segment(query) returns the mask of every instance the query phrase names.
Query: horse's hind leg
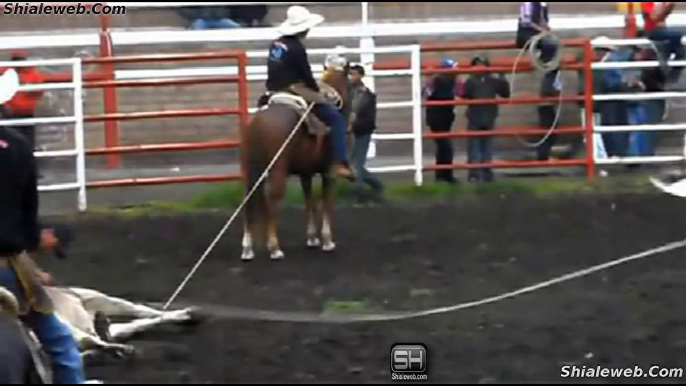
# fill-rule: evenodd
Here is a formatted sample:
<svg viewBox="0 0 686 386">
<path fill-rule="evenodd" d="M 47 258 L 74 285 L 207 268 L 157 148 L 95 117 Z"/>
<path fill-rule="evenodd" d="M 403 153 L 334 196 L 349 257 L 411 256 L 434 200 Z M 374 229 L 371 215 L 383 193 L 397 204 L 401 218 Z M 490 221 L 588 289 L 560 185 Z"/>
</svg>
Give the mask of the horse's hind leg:
<svg viewBox="0 0 686 386">
<path fill-rule="evenodd" d="M 279 245 L 277 226 L 277 219 L 280 201 L 284 198 L 286 186 L 287 175 L 285 172 L 281 172 L 277 169 L 270 173 L 266 191 L 267 197 L 268 231 L 268 249 L 270 253 L 270 258 L 274 260 L 284 259 L 284 254 Z"/>
<path fill-rule="evenodd" d="M 322 178 L 323 209 L 322 214 L 322 251 L 329 252 L 335 250 L 336 246 L 333 240 L 332 225 L 333 202 L 334 198 L 334 181 L 331 177 L 324 175 Z"/>
<path fill-rule="evenodd" d="M 318 234 L 318 230 L 316 220 L 316 213 L 317 205 L 315 197 L 312 192 L 312 176 L 301 176 L 300 178 L 306 205 L 307 239 L 306 243 L 308 248 L 314 248 L 319 247 L 321 243 Z"/>
<path fill-rule="evenodd" d="M 107 316 L 112 317 L 125 317 L 142 318 L 162 316 L 165 312 L 143 305 L 134 303 L 124 299 L 108 296 L 98 291 L 88 289 L 73 287 L 67 289 L 77 295 L 81 300 L 85 308 L 89 313 L 94 314 L 97 312 L 101 312 Z"/>
<path fill-rule="evenodd" d="M 254 259 L 254 254 L 252 236 L 251 237 L 250 227 L 247 220 L 244 223 L 244 230 L 242 244 L 242 252 L 241 259 L 244 261 L 249 261 Z"/>
</svg>

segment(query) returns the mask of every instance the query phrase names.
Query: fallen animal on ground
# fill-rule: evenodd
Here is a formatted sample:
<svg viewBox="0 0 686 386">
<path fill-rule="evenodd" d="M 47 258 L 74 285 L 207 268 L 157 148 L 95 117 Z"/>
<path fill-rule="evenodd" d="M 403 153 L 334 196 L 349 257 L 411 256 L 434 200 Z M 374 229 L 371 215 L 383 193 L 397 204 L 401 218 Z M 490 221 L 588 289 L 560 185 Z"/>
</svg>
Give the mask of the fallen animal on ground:
<svg viewBox="0 0 686 386">
<path fill-rule="evenodd" d="M 54 302 L 55 312 L 59 318 L 70 326 L 73 334 L 79 345 L 83 357 L 91 357 L 103 353 L 112 353 L 120 358 L 135 353 L 134 346 L 120 343 L 135 334 L 150 330 L 155 327 L 168 324 L 183 324 L 197 321 L 193 308 L 170 311 L 163 311 L 115 297 L 111 297 L 97 291 L 83 288 L 71 287 L 45 287 Z M 131 320 L 123 323 L 110 323 L 110 318 L 118 318 Z"/>
</svg>

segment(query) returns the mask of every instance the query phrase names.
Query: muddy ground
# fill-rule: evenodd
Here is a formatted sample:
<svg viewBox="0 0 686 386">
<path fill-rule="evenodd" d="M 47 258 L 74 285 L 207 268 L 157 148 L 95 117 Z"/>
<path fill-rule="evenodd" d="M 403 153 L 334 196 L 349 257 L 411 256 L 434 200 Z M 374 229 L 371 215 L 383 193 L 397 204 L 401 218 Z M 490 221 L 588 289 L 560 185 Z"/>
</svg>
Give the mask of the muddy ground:
<svg viewBox="0 0 686 386">
<path fill-rule="evenodd" d="M 285 323 L 213 318 L 196 327 L 172 327 L 138 336 L 134 342 L 140 349 L 139 357 L 129 362 L 114 362 L 88 367 L 88 376 L 111 382 L 176 383 L 263 382 L 390 382 L 389 355 L 391 345 L 398 342 L 419 342 L 428 345 L 430 382 L 568 382 L 560 377 L 562 365 L 648 368 L 653 365 L 683 369 L 686 356 L 686 248 L 635 262 L 523 296 L 474 309 L 404 321 L 351 324 Z M 393 204 L 371 209 L 339 208 L 335 228 L 339 249 L 331 255 L 306 250 L 302 208 L 289 208 L 282 214 L 280 226 L 286 261 L 270 262 L 264 254 L 249 264 L 240 262 L 240 229 L 234 225 L 179 298 L 181 303 L 293 311 L 318 311 L 344 306 L 367 310 L 416 310 L 476 300 L 535 283 L 559 275 L 686 238 L 686 201 L 662 195 L 581 196 L 538 199 L 528 196 L 491 196 L 444 203 Z M 171 295 L 231 213 L 187 214 L 140 218 L 91 218 L 76 220 L 79 238 L 69 262 L 44 261 L 61 281 L 138 301 L 162 302 Z M 581 382 L 681 382 L 685 379 L 575 379 Z"/>
</svg>

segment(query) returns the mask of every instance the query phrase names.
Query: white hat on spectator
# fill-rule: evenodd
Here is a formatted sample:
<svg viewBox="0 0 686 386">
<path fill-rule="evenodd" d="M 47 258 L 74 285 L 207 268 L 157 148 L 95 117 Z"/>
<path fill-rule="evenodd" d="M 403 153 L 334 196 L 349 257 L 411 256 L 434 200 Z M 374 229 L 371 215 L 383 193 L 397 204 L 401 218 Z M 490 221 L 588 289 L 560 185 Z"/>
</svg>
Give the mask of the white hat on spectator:
<svg viewBox="0 0 686 386">
<path fill-rule="evenodd" d="M 610 38 L 606 36 L 600 36 L 593 40 L 592 43 L 594 49 L 598 49 L 605 50 L 614 51 L 617 49 Z"/>
<path fill-rule="evenodd" d="M 18 90 L 20 84 L 18 76 L 16 70 L 10 68 L 4 72 L 0 78 L 0 103 L 5 103 L 14 97 Z"/>
<path fill-rule="evenodd" d="M 278 33 L 284 36 L 292 36 L 306 31 L 320 24 L 326 19 L 321 15 L 312 13 L 305 7 L 295 5 L 290 7 L 287 12 L 287 18 L 277 29 Z"/>
</svg>

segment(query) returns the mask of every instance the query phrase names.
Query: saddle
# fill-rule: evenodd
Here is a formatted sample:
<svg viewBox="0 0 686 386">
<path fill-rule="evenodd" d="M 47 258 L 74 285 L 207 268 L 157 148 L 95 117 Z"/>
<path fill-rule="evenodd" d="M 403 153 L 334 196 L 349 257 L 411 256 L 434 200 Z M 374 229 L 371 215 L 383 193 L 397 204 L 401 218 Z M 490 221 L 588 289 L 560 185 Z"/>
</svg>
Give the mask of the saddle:
<svg viewBox="0 0 686 386">
<path fill-rule="evenodd" d="M 295 84 L 285 91 L 277 92 L 266 95 L 261 104 L 263 109 L 273 104 L 285 105 L 296 111 L 301 119 L 306 111 L 310 103 L 333 103 L 338 109 L 342 108 L 343 101 L 340 95 L 332 87 L 325 83 L 318 82 L 322 93 L 318 93 L 300 84 Z M 303 123 L 306 127 L 308 134 L 315 136 L 323 136 L 329 134 L 330 128 L 314 114 L 310 111 Z"/>
</svg>

